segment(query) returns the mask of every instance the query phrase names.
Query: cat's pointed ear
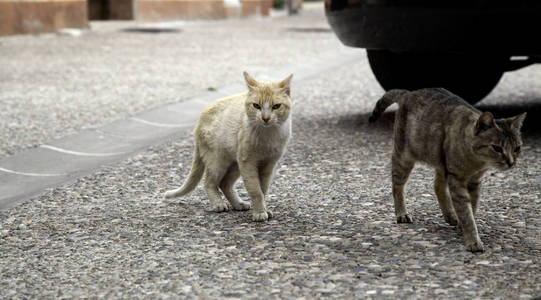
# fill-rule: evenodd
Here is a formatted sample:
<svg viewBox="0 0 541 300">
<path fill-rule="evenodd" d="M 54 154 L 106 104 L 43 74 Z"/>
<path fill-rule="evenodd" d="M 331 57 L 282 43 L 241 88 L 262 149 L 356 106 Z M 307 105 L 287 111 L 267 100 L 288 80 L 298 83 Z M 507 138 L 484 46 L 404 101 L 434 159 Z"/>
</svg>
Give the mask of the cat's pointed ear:
<svg viewBox="0 0 541 300">
<path fill-rule="evenodd" d="M 517 116 L 510 118 L 510 123 L 513 128 L 517 130 L 520 130 L 522 126 L 524 120 L 526 116 L 526 112 Z"/>
<path fill-rule="evenodd" d="M 293 76 L 293 74 L 291 74 L 279 83 L 279 87 L 289 96 L 290 96 L 290 83 Z"/>
<path fill-rule="evenodd" d="M 256 80 L 245 71 L 243 73 L 248 89 L 251 91 L 256 87 L 257 87 L 258 83 Z"/>
<path fill-rule="evenodd" d="M 482 113 L 477 121 L 475 128 L 475 133 L 476 135 L 485 130 L 492 128 L 496 126 L 495 121 L 493 115 L 489 112 L 486 112 Z"/>
</svg>

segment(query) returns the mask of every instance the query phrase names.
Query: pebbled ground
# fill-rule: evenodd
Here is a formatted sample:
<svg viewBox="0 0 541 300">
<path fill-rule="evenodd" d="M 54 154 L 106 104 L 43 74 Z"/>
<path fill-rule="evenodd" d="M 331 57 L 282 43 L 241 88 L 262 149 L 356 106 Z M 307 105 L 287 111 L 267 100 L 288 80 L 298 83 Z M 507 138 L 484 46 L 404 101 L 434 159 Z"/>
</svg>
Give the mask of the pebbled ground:
<svg viewBox="0 0 541 300">
<path fill-rule="evenodd" d="M 208 89 L 212 90 L 238 82 L 243 79 L 242 72 L 246 70 L 253 75 L 265 74 L 268 69 L 294 65 L 303 60 L 307 64 L 332 58 L 328 56 L 343 47 L 331 31 L 324 16 L 322 3 L 307 4 L 301 15 L 289 18 L 285 17 L 212 21 L 193 21 L 152 24 L 121 21 L 91 22 L 91 29 L 83 31 L 79 37 L 62 34 L 25 35 L 0 37 L 0 154 L 0 158 L 51 140 L 75 133 L 82 129 L 98 127 L 111 122 L 164 104 L 186 100 Z M 129 29 L 148 28 L 167 28 L 174 31 L 156 34 L 136 32 Z"/>
<path fill-rule="evenodd" d="M 90 175 L 50 190 L 40 196 L 0 214 L 0 298 L 80 298 L 84 297 L 141 299 L 146 298 L 196 298 L 293 299 L 297 298 L 376 299 L 530 299 L 541 294 L 541 172 L 541 138 L 538 120 L 541 116 L 540 67 L 536 66 L 505 75 L 500 86 L 477 107 L 504 117 L 528 110 L 524 133 L 524 155 L 513 170 L 505 172 L 488 171 L 482 183 L 482 196 L 476 222 L 486 251 L 480 254 L 465 252 L 460 232 L 444 222 L 432 189 L 433 173 L 422 165 L 415 168 L 407 187 L 407 206 L 414 219 L 414 224 L 395 224 L 390 187 L 390 158 L 393 116 L 392 108 L 375 124 L 368 125 L 367 120 L 373 106 L 382 92 L 370 72 L 367 62 L 363 60 L 355 64 L 340 67 L 310 79 L 293 83 L 294 115 L 293 137 L 272 186 L 269 206 L 275 217 L 267 223 L 251 222 L 251 211 L 212 213 L 202 187 L 185 198 L 165 201 L 160 197 L 165 190 L 181 183 L 190 169 L 193 138 L 190 131 L 179 133 L 180 138 L 150 148 L 124 161 L 103 168 Z M 237 187 L 243 199 L 247 196 L 240 182 Z"/>
</svg>

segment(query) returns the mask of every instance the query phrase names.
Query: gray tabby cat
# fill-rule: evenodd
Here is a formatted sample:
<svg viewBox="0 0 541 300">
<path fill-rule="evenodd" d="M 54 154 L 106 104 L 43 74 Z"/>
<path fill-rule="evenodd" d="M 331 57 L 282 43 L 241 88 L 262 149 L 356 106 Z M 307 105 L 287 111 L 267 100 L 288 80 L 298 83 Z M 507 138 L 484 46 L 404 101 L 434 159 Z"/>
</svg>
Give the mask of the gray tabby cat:
<svg viewBox="0 0 541 300">
<path fill-rule="evenodd" d="M 392 186 L 397 223 L 411 223 L 412 219 L 407 212 L 404 200 L 404 186 L 416 161 L 423 162 L 435 168 L 435 179 L 434 188 L 444 219 L 451 225 L 459 224 L 463 232 L 466 249 L 473 252 L 484 251 L 482 242 L 479 237 L 474 217 L 479 201 L 480 178 L 489 167 L 506 170 L 514 166 L 521 151 L 520 129 L 527 113 L 505 119 L 495 119 L 490 112 L 482 113 L 457 96 L 442 88 L 431 88 L 409 92 L 405 90 L 390 90 L 377 103 L 369 121 L 374 123 L 387 107 L 398 102 L 399 108 L 396 114 L 394 126 L 394 150 L 392 156 Z"/>
</svg>

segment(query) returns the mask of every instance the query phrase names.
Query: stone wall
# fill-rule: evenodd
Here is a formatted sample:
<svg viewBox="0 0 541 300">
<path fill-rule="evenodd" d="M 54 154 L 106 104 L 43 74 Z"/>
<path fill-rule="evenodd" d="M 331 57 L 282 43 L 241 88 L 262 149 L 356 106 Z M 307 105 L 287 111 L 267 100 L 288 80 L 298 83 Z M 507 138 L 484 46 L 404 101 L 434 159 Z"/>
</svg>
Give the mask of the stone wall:
<svg viewBox="0 0 541 300">
<path fill-rule="evenodd" d="M 253 15 L 268 16 L 274 0 L 0 0 L 0 35 L 51 32 L 63 28 L 88 28 L 88 20 L 130 20 L 155 21 L 185 19 L 217 19 L 231 17 L 245 17 Z"/>
<path fill-rule="evenodd" d="M 4 35 L 51 32 L 65 27 L 76 28 L 84 28 L 88 26 L 87 7 L 87 0 L 0 0 L 0 35 Z"/>
<path fill-rule="evenodd" d="M 147 21 L 182 19 L 198 19 L 202 18 L 211 19 L 256 15 L 268 16 L 274 0 L 242 0 L 238 1 L 238 6 L 233 3 L 236 1 L 212 0 L 137 0 L 136 9 L 136 19 Z"/>
</svg>

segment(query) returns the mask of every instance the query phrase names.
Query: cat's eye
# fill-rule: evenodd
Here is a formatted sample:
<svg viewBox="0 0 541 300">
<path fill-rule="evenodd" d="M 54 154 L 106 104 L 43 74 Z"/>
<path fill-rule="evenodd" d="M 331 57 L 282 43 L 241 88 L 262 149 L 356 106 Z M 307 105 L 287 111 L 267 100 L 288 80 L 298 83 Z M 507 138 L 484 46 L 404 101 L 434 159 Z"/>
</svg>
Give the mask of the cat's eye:
<svg viewBox="0 0 541 300">
<path fill-rule="evenodd" d="M 503 153 L 503 151 L 502 147 L 496 145 L 492 145 L 492 149 L 496 152 L 499 153 Z"/>
<path fill-rule="evenodd" d="M 519 146 L 517 146 L 514 150 L 515 153 L 517 153 L 521 151 L 521 147 Z"/>
<path fill-rule="evenodd" d="M 281 104 L 279 103 L 272 106 L 273 111 L 274 110 L 279 109 L 281 106 Z"/>
<path fill-rule="evenodd" d="M 259 110 L 261 109 L 261 106 L 259 104 L 255 103 L 253 103 L 253 107 Z"/>
</svg>

